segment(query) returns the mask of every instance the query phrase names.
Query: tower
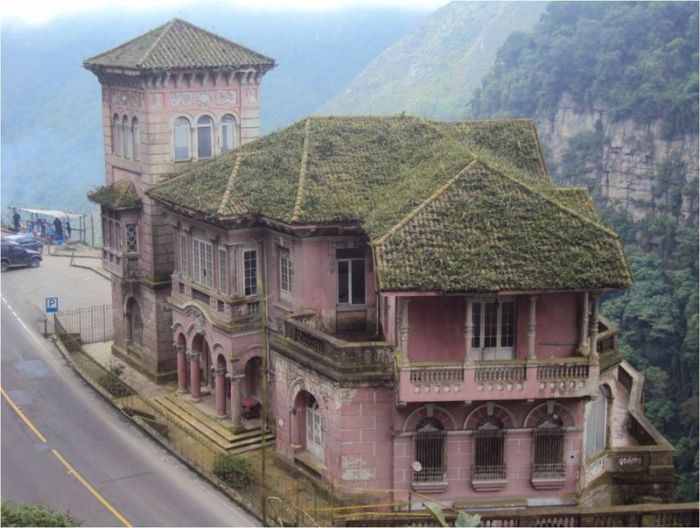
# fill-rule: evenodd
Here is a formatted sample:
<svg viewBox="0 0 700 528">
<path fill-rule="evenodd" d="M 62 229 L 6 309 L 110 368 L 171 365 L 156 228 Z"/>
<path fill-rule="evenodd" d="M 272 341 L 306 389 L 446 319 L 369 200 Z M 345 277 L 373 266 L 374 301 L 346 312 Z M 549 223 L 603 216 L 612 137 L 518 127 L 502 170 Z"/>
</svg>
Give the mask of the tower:
<svg viewBox="0 0 700 528">
<path fill-rule="evenodd" d="M 274 60 L 181 20 L 175 19 L 164 25 L 106 52 L 86 60 L 83 66 L 96 75 L 102 87 L 102 108 L 105 154 L 105 185 L 91 192 L 88 197 L 101 206 L 103 226 L 103 266 L 111 274 L 114 333 L 113 353 L 157 381 L 174 376 L 176 356 L 171 337 L 171 316 L 167 298 L 170 294 L 173 259 L 172 226 L 168 224 L 161 206 L 145 195 L 146 191 L 170 175 L 202 163 L 260 136 L 259 87 L 262 76 L 275 65 Z"/>
</svg>

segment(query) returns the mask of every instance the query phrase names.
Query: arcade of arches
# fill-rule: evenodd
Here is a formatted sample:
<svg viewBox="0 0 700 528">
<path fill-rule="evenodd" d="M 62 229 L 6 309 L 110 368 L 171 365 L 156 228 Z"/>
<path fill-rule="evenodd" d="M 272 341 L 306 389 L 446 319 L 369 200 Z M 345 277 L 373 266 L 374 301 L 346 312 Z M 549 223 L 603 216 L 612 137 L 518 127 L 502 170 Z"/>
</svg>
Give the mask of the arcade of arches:
<svg viewBox="0 0 700 528">
<path fill-rule="evenodd" d="M 240 426 L 243 419 L 253 419 L 259 417 L 261 390 L 262 360 L 260 356 L 252 356 L 245 364 L 242 372 L 229 372 L 223 350 L 211 348 L 205 334 L 195 334 L 191 341 L 190 349 L 187 348 L 187 337 L 180 332 L 174 345 L 177 355 L 178 390 L 182 394 L 189 393 L 192 400 L 196 402 L 213 393 L 218 417 L 228 416 L 236 427 Z"/>
</svg>

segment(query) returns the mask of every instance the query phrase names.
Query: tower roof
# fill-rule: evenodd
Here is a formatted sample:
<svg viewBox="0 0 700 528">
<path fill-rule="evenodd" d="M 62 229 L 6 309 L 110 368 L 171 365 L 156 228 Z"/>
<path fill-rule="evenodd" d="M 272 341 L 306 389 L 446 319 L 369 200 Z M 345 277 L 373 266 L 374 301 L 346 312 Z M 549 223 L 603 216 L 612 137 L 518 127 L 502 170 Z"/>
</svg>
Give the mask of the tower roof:
<svg viewBox="0 0 700 528">
<path fill-rule="evenodd" d="M 249 66 L 261 66 L 269 69 L 275 65 L 275 60 L 179 19 L 175 18 L 166 24 L 108 51 L 85 60 L 83 66 L 90 70 L 98 70 L 104 68 L 118 68 L 141 71 L 157 70 L 212 68 L 239 68 Z"/>
</svg>

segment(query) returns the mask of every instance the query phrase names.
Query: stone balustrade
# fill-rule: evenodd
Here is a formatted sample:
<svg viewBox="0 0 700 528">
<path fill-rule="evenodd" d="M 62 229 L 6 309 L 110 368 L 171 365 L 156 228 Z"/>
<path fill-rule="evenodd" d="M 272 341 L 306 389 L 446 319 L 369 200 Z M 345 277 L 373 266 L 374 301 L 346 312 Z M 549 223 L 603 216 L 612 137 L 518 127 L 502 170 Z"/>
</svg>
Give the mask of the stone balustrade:
<svg viewBox="0 0 700 528">
<path fill-rule="evenodd" d="M 271 343 L 274 349 L 287 356 L 291 356 L 298 362 L 323 373 L 334 379 L 345 381 L 386 381 L 393 378 L 394 356 L 393 358 L 394 347 L 389 343 L 378 341 L 365 341 L 359 342 L 343 340 L 317 329 L 313 326 L 313 317 L 307 314 L 302 314 L 284 319 L 282 331 L 273 335 Z"/>
<path fill-rule="evenodd" d="M 437 365 L 423 366 L 410 364 L 397 366 L 400 403 L 423 402 L 440 402 L 491 399 L 522 399 L 550 397 L 562 398 L 588 396 L 592 391 L 592 384 L 597 378 L 598 366 L 590 363 L 587 358 L 575 357 L 573 358 L 559 358 L 534 361 L 515 360 L 494 364 L 499 362 L 475 362 L 464 365 Z"/>
</svg>

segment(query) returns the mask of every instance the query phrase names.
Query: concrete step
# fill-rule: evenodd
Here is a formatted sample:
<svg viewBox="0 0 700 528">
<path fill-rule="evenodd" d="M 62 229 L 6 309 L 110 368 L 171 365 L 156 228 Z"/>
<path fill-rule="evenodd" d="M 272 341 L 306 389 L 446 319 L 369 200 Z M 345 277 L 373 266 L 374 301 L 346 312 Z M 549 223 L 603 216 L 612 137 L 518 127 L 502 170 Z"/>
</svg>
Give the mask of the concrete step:
<svg viewBox="0 0 700 528">
<path fill-rule="evenodd" d="M 261 445 L 261 431 L 260 427 L 239 433 L 234 433 L 232 429 L 224 425 L 216 418 L 208 415 L 187 401 L 175 395 L 164 395 L 153 398 L 156 403 L 184 426 L 196 430 L 223 449 L 231 453 L 237 454 L 258 449 Z M 265 446 L 274 445 L 275 434 L 269 431 L 265 436 Z"/>
<path fill-rule="evenodd" d="M 232 441 L 235 436 L 232 428 L 222 423 L 220 419 L 210 416 L 202 411 L 194 405 L 185 400 L 185 399 L 174 394 L 169 394 L 161 397 L 190 415 L 195 419 L 205 424 L 223 438 Z"/>
</svg>

